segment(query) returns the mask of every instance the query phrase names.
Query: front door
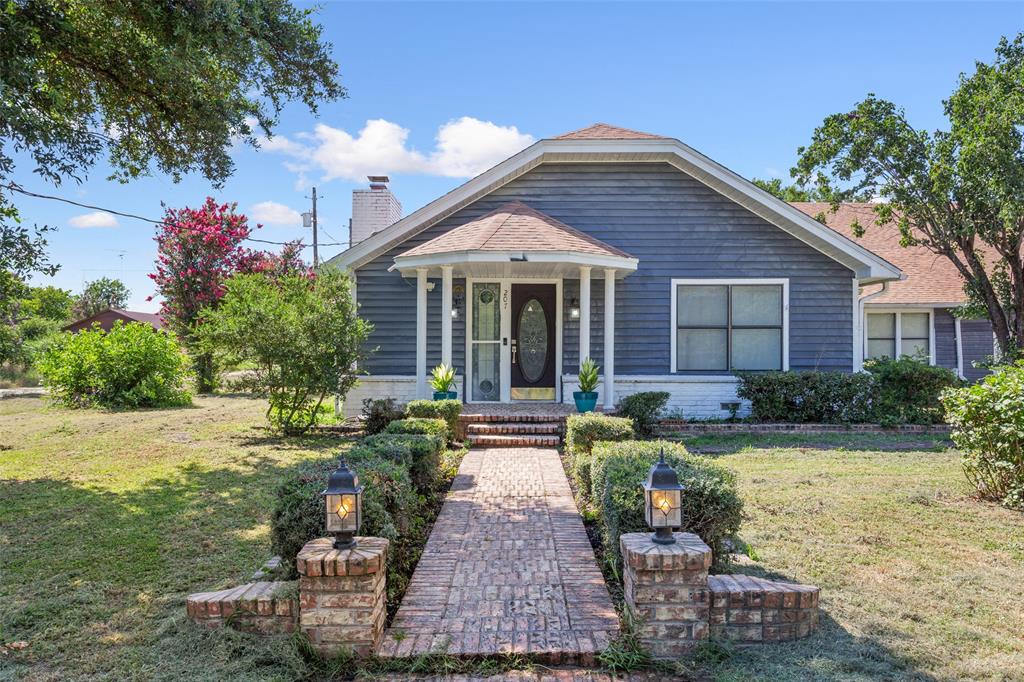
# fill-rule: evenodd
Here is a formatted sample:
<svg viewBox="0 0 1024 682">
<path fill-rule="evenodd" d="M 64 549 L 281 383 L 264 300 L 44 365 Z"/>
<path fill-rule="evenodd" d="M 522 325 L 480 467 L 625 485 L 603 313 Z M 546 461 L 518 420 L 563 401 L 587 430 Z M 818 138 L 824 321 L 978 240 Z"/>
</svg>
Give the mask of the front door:
<svg viewBox="0 0 1024 682">
<path fill-rule="evenodd" d="M 511 400 L 554 400 L 556 396 L 556 360 L 555 356 L 556 340 L 556 284 L 518 284 L 512 283 L 511 288 Z"/>
</svg>

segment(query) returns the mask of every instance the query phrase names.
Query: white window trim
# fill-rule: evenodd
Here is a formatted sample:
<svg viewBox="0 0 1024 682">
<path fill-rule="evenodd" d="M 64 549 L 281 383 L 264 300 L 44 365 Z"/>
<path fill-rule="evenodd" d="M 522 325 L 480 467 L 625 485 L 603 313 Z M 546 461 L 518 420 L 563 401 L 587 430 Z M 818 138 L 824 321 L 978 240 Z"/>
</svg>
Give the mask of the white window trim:
<svg viewBox="0 0 1024 682">
<path fill-rule="evenodd" d="M 669 370 L 672 374 L 680 373 L 676 366 L 677 344 L 677 290 L 679 285 L 781 285 L 783 298 L 782 305 L 782 371 L 788 371 L 790 366 L 789 351 L 789 337 L 790 333 L 789 312 L 789 278 L 731 278 L 727 279 L 707 278 L 671 278 L 670 345 Z M 715 373 L 706 376 L 717 376 Z M 725 370 L 731 373 L 732 370 Z"/>
<path fill-rule="evenodd" d="M 867 315 L 872 314 L 895 314 L 895 339 L 897 355 L 901 356 L 899 352 L 902 344 L 902 331 L 901 318 L 903 313 L 918 314 L 929 314 L 929 364 L 935 366 L 936 362 L 935 316 L 933 308 L 883 307 L 866 307 L 862 323 L 862 353 L 865 360 L 869 359 L 867 347 L 868 341 L 868 334 Z"/>
</svg>

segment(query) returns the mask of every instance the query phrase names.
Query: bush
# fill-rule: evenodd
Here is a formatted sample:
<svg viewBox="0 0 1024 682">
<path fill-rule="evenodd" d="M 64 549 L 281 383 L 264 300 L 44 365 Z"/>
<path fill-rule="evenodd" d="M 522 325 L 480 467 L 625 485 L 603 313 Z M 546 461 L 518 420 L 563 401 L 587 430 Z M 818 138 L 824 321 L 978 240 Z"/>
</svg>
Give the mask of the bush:
<svg viewBox="0 0 1024 682">
<path fill-rule="evenodd" d="M 406 416 L 421 418 L 439 418 L 445 420 L 449 430 L 449 439 L 455 439 L 459 431 L 459 419 L 462 409 L 462 402 L 456 398 L 436 401 L 426 400 L 418 400 L 410 401 L 406 406 Z"/>
<path fill-rule="evenodd" d="M 403 411 L 397 407 L 393 398 L 376 399 L 368 398 L 363 401 L 362 415 L 364 431 L 371 435 L 382 432 L 390 422 L 403 418 Z"/>
<path fill-rule="evenodd" d="M 580 494 L 586 498 L 590 490 L 590 455 L 595 443 L 599 441 L 623 441 L 633 437 L 633 423 L 630 418 L 612 417 L 598 413 L 573 414 L 567 418 L 566 425 L 565 451 L 569 455 L 571 466 L 571 474 L 575 480 Z"/>
<path fill-rule="evenodd" d="M 874 415 L 875 381 L 872 375 L 863 373 L 819 372 L 774 372 L 760 373 L 744 372 L 738 374 L 741 381 L 737 391 L 738 397 L 751 401 L 751 416 L 755 421 L 802 423 L 860 423 L 872 421 Z"/>
<path fill-rule="evenodd" d="M 738 494 L 734 473 L 706 458 L 690 455 L 682 444 L 665 441 L 627 441 L 616 443 L 601 442 L 595 446 L 591 460 L 592 498 L 596 501 L 606 556 L 620 566 L 619 536 L 624 533 L 649 531 L 644 516 L 644 499 L 642 483 L 663 448 L 666 460 L 676 471 L 685 489 L 682 496 L 682 531 L 695 533 L 713 549 L 714 568 L 720 570 L 728 564 L 728 553 L 724 542 L 739 531 L 742 514 L 742 502 Z"/>
<path fill-rule="evenodd" d="M 450 434 L 446 423 L 443 419 L 435 418 L 429 418 L 409 417 L 402 419 L 393 421 L 384 429 L 383 433 L 398 434 L 423 434 L 436 436 L 440 438 L 443 442 L 447 442 Z"/>
<path fill-rule="evenodd" d="M 187 386 L 191 378 L 188 359 L 182 352 L 173 336 L 167 333 L 155 331 L 150 325 L 132 322 L 126 325 L 119 322 L 107 333 L 97 327 L 75 334 L 66 333 L 55 339 L 42 353 L 37 365 L 52 400 L 70 407 L 100 406 L 118 408 L 161 407 L 189 404 L 192 398 Z"/>
<path fill-rule="evenodd" d="M 872 360 L 865 363 L 865 369 L 874 377 L 876 385 L 875 420 L 883 424 L 930 424 L 943 422 L 943 410 L 941 399 L 942 391 L 960 386 L 962 382 L 952 370 L 935 366 L 904 356 L 895 360 L 890 359 Z"/>
<path fill-rule="evenodd" d="M 386 433 L 365 437 L 354 451 L 353 457 L 364 456 L 362 449 L 368 449 L 375 455 L 385 459 L 403 464 L 408 468 L 412 482 L 420 494 L 428 494 L 436 491 L 440 480 L 441 456 L 445 446 L 444 437 L 437 435 L 427 435 L 407 433 Z"/>
<path fill-rule="evenodd" d="M 1024 361 L 1015 365 L 1000 367 L 979 383 L 961 388 L 947 390 L 942 397 L 947 419 L 952 427 L 952 440 L 963 453 L 961 461 L 966 476 L 984 499 L 996 501 L 1010 508 L 1024 510 Z"/>
<path fill-rule="evenodd" d="M 670 397 L 668 392 L 651 391 L 637 393 L 623 398 L 618 407 L 619 416 L 633 419 L 634 429 L 637 435 L 643 437 L 649 437 L 653 434 L 655 426 Z"/>
</svg>

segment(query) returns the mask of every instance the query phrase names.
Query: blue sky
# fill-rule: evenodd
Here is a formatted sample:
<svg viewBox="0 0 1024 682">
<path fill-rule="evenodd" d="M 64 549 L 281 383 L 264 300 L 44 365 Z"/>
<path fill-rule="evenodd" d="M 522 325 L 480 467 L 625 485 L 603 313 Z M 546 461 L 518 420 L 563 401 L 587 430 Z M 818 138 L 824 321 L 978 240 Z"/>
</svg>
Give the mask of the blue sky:
<svg viewBox="0 0 1024 682">
<path fill-rule="evenodd" d="M 975 59 L 989 61 L 999 37 L 1024 30 L 1023 3 L 557 3 L 327 3 L 318 14 L 351 97 L 323 106 L 318 119 L 299 106 L 286 108 L 277 137 L 262 150 L 236 149 L 237 173 L 217 192 L 198 176 L 176 183 L 157 175 L 125 185 L 106 181 L 107 167 L 95 167 L 84 184 L 49 188 L 21 164 L 14 176 L 24 187 L 159 219 L 161 200 L 172 206 L 197 205 L 209 194 L 267 222 L 256 236 L 278 242 L 307 235 L 296 215 L 308 208 L 309 187 L 317 185 L 323 241 L 346 241 L 352 188 L 365 186 L 366 173 L 388 173 L 407 214 L 534 140 L 600 122 L 676 137 L 746 177 L 787 176 L 796 152 L 826 115 L 847 109 L 870 91 L 903 105 L 915 126 L 931 129 L 944 126 L 940 101 L 950 93 L 960 72 L 972 70 Z M 111 218 L 51 201 L 18 199 L 26 221 L 58 226 L 49 250 L 62 271 L 54 278 L 36 278 L 78 292 L 84 282 L 102 276 L 122 277 L 133 291 L 132 308 L 151 311 L 149 273 L 156 253 L 151 224 Z M 333 256 L 341 247 L 324 247 L 320 256 Z"/>
</svg>

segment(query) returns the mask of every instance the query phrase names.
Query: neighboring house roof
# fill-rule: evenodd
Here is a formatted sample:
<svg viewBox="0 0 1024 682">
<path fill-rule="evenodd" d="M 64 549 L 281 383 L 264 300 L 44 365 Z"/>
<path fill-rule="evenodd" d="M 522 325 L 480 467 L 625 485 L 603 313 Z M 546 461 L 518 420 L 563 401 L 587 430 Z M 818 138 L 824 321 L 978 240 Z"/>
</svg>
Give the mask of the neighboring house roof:
<svg viewBox="0 0 1024 682">
<path fill-rule="evenodd" d="M 855 240 L 873 252 L 898 266 L 906 275 L 904 280 L 889 283 L 886 292 L 869 299 L 872 305 L 944 304 L 957 305 L 966 302 L 962 277 L 950 260 L 921 246 L 900 246 L 901 236 L 895 221 L 884 225 L 874 225 L 877 216 L 871 203 L 842 203 L 835 214 L 831 212 L 831 205 L 826 202 L 793 202 L 793 206 L 811 216 L 824 214 L 827 225 L 838 233 Z M 854 237 L 852 226 L 855 220 L 865 229 L 863 237 Z M 877 293 L 878 286 L 864 292 L 865 296 Z"/>
<path fill-rule="evenodd" d="M 78 331 L 91 328 L 94 323 L 98 323 L 103 330 L 109 330 L 118 319 L 124 322 L 137 322 L 149 324 L 155 329 L 162 329 L 164 325 L 162 318 L 157 314 L 110 308 L 93 315 L 71 323 L 62 328 L 67 331 Z"/>
<path fill-rule="evenodd" d="M 822 225 L 817 221 L 679 141 L 597 124 L 565 137 L 541 140 L 441 197 L 329 260 L 336 267 L 356 269 L 475 201 L 545 162 L 656 163 L 670 164 L 853 271 L 856 277 L 864 284 L 897 279 L 902 275 L 898 268 L 854 241 Z"/>
<path fill-rule="evenodd" d="M 668 139 L 659 135 L 618 127 L 603 123 L 595 123 L 590 126 L 556 136 L 552 139 L 655 139 Z"/>
</svg>

